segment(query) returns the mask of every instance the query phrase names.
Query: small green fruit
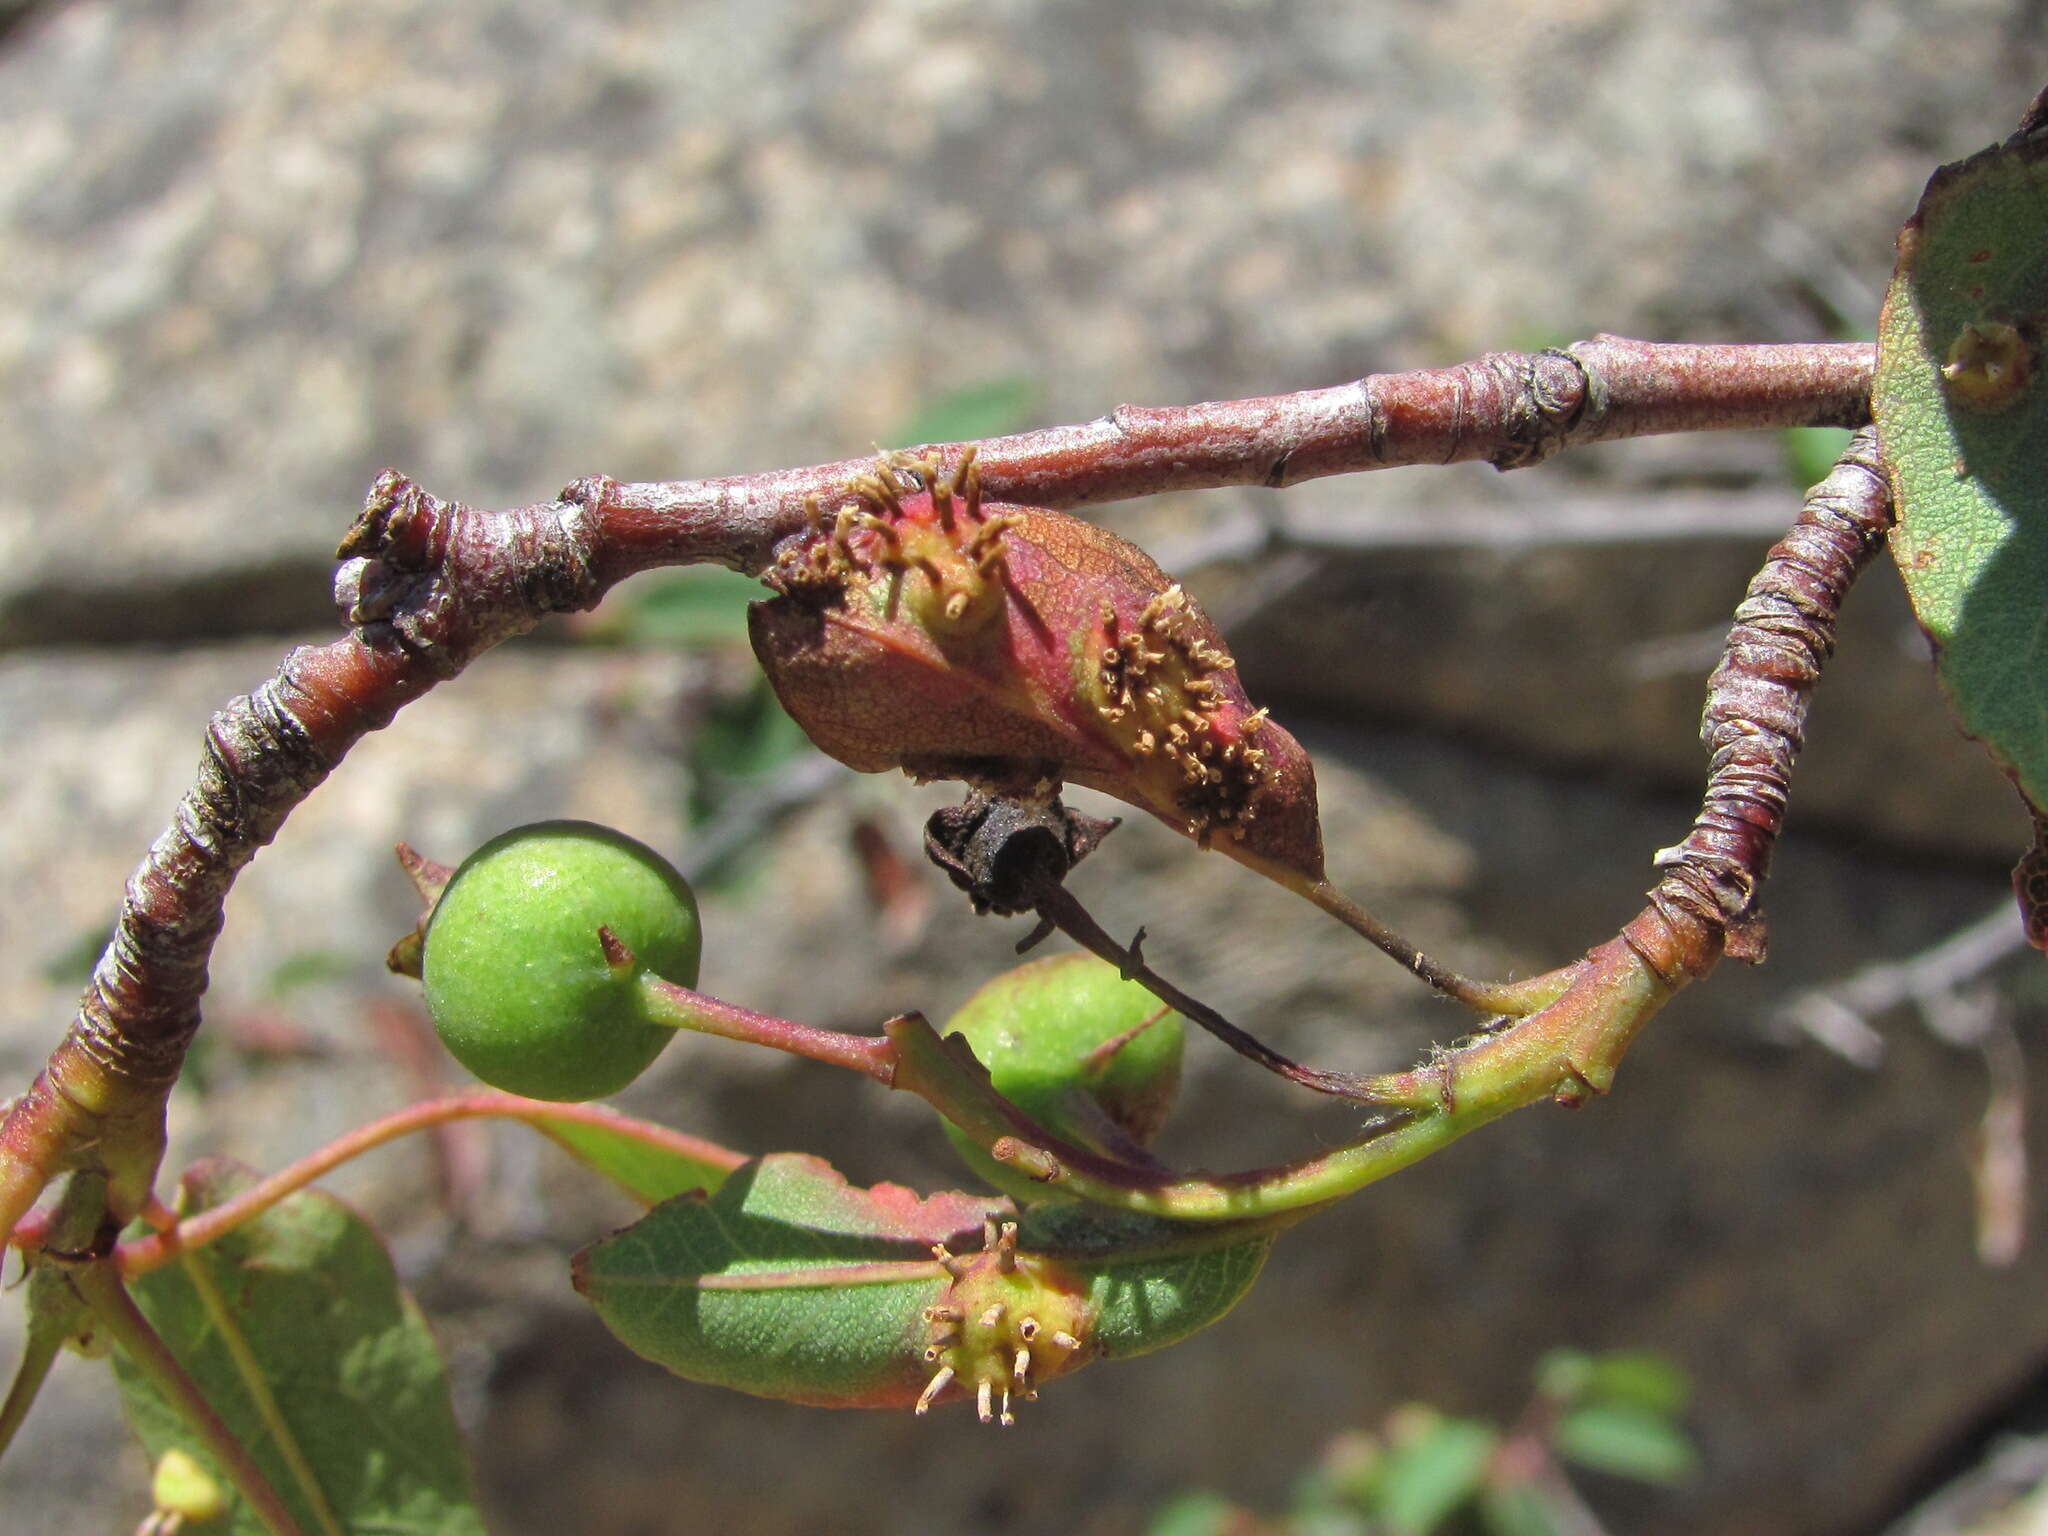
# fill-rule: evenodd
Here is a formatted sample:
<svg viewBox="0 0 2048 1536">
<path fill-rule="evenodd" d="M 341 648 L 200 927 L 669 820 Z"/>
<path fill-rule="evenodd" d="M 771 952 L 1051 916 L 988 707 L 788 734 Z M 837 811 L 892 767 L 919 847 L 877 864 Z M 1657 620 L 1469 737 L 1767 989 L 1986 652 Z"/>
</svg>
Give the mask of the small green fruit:
<svg viewBox="0 0 2048 1536">
<path fill-rule="evenodd" d="M 421 968 L 426 1001 L 443 1044 L 480 1080 L 508 1092 L 555 1101 L 585 1101 L 618 1092 L 647 1068 L 675 1032 L 647 1017 L 640 988 L 642 972 L 694 987 L 700 960 L 700 926 L 693 893 L 681 875 L 652 849 L 616 831 L 586 822 L 554 821 L 513 829 L 484 844 L 462 864 L 439 897 L 427 927 Z M 632 963 L 612 964 L 598 935 L 608 928 L 632 956 Z"/>
<path fill-rule="evenodd" d="M 1069 1141 L 1113 1153 L 1119 1140 L 1145 1147 L 1164 1125 L 1178 1091 L 1184 1042 L 1183 1021 L 1137 982 L 1124 980 L 1114 967 L 1089 954 L 1068 954 L 1035 961 L 990 980 L 949 1021 L 945 1033 L 963 1036 L 989 1071 L 994 1087 L 1035 1121 Z M 1000 1166 L 950 1124 L 945 1129 L 971 1168 L 1003 1190 L 1042 1198 L 1047 1191 Z"/>
</svg>

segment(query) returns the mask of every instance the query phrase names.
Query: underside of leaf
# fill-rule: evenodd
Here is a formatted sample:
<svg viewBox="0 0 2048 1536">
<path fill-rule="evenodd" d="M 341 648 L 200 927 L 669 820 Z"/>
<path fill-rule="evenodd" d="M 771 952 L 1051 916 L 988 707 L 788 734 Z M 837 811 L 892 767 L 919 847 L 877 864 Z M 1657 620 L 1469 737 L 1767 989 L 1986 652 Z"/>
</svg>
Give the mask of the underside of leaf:
<svg viewBox="0 0 2048 1536">
<path fill-rule="evenodd" d="M 628 1347 L 684 1377 L 760 1395 L 822 1406 L 926 1409 L 955 1399 L 973 1402 L 984 1421 L 1010 1422 L 1014 1403 L 1034 1397 L 1040 1384 L 1089 1362 L 1160 1348 L 1221 1317 L 1251 1287 L 1271 1242 L 1270 1233 L 1215 1226 L 1196 1228 L 1075 1206 L 1010 1219 L 1007 1201 L 950 1194 L 923 1199 L 893 1185 L 859 1190 L 815 1157 L 779 1153 L 737 1170 L 715 1194 L 678 1197 L 576 1256 L 575 1283 Z"/>
<path fill-rule="evenodd" d="M 1983 742 L 2037 813 L 2048 804 L 2048 480 L 2041 471 L 2048 440 L 2048 391 L 2040 372 L 2048 334 L 2048 134 L 2037 129 L 1937 172 L 1899 240 L 1899 259 L 1882 317 L 1873 405 L 1898 515 L 1891 546 L 1920 622 L 1935 645 L 1939 675 L 1962 729 Z"/>
<path fill-rule="evenodd" d="M 340 1203 L 319 1192 L 300 1192 L 213 1243 L 136 1279 L 132 1289 L 138 1304 L 308 1532 L 375 1531 L 401 1536 L 480 1536 L 483 1530 L 439 1352 L 374 1230 Z M 208 1460 L 178 1411 L 117 1355 L 117 1372 L 128 1417 L 154 1460 L 174 1451 L 195 1455 L 217 1484 L 230 1480 Z M 184 1217 L 221 1202 L 254 1181 L 254 1174 L 231 1164 L 210 1162 L 185 1175 L 179 1211 Z M 248 1505 L 236 1499 L 218 1527 L 224 1536 L 262 1536 L 266 1529 Z"/>
</svg>

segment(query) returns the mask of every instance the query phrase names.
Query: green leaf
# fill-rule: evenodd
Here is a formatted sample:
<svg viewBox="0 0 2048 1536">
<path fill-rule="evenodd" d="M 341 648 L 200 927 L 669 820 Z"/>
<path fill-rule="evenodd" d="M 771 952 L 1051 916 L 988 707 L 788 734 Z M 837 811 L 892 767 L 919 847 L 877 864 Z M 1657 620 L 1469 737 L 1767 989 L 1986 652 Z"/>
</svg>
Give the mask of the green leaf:
<svg viewBox="0 0 2048 1536">
<path fill-rule="evenodd" d="M 965 442 L 1001 435 L 1020 429 L 1036 408 L 1037 387 L 1025 376 L 1001 376 L 977 383 L 926 402 L 897 436 L 897 441 L 911 444 Z"/>
<path fill-rule="evenodd" d="M 110 941 L 115 925 L 114 920 L 110 919 L 79 930 L 72 939 L 43 961 L 39 969 L 41 980 L 54 987 L 81 988 L 91 976 L 98 960 Z"/>
<path fill-rule="evenodd" d="M 692 826 L 702 826 L 718 818 L 737 793 L 812 748 L 801 727 L 782 708 L 765 676 L 755 675 L 744 689 L 712 699 L 691 738 L 686 760 L 691 779 L 689 810 Z"/>
<path fill-rule="evenodd" d="M 1238 1507 L 1220 1494 L 1198 1490 L 1178 1495 L 1154 1517 L 1146 1529 L 1146 1536 L 1229 1536 L 1244 1526 L 1244 1514 Z"/>
<path fill-rule="evenodd" d="M 2048 330 L 2048 135 L 2010 141 L 1936 173 L 1899 240 L 1899 258 L 1880 324 L 1873 406 L 1899 517 L 1891 545 L 1919 621 L 1938 647 L 1937 668 L 1961 727 L 1984 743 L 2034 807 L 2048 806 L 2048 626 L 2041 621 L 2048 584 L 2048 479 L 2040 471 L 2048 445 L 2048 397 L 2039 340 Z"/>
<path fill-rule="evenodd" d="M 1285 1527 L 1286 1536 L 1383 1536 L 1383 1528 L 1370 1515 L 1372 1481 L 1385 1450 L 1378 1439 L 1367 1432 L 1353 1430 L 1338 1433 L 1324 1448 L 1320 1462 L 1297 1479 L 1289 1502 Z"/>
<path fill-rule="evenodd" d="M 438 1349 L 372 1228 L 331 1197 L 312 1191 L 296 1194 L 215 1242 L 133 1282 L 137 1303 L 309 1533 L 376 1532 L 399 1536 L 460 1536 L 483 1531 Z M 128 1417 L 154 1460 L 173 1448 L 188 1451 L 225 1487 L 230 1484 L 177 1414 L 119 1355 L 115 1367 Z M 221 1202 L 254 1181 L 254 1174 L 228 1163 L 210 1163 L 189 1171 L 181 1184 L 180 1210 L 187 1214 Z M 217 1530 L 237 1536 L 260 1536 L 264 1528 L 238 1498 Z"/>
<path fill-rule="evenodd" d="M 1473 1499 L 1483 1484 L 1490 1459 L 1500 1440 L 1495 1428 L 1478 1420 L 1442 1417 L 1387 1451 L 1375 1471 L 1370 1498 L 1371 1508 L 1400 1536 L 1424 1536 Z"/>
<path fill-rule="evenodd" d="M 576 1256 L 575 1283 L 623 1343 L 681 1376 L 765 1396 L 828 1406 L 907 1407 L 918 1402 L 941 1367 L 951 1369 L 936 1401 L 971 1393 L 979 1382 L 1008 1383 L 1018 1348 L 1026 1347 L 1033 1384 L 1097 1358 L 1133 1354 L 1171 1342 L 1227 1311 L 1254 1280 L 1271 1239 L 1212 1227 L 1196 1228 L 1068 1208 L 1031 1213 L 1016 1240 L 993 1241 L 984 1220 L 1009 1216 L 1007 1201 L 950 1193 L 922 1199 L 897 1185 L 854 1188 L 820 1159 L 778 1153 L 736 1170 L 713 1195 L 675 1198 Z M 936 1242 L 960 1256 L 943 1267 L 931 1254 Z M 932 1308 L 947 1308 L 966 1321 L 934 1320 Z"/>
<path fill-rule="evenodd" d="M 356 973 L 357 959 L 352 953 L 338 949 L 308 948 L 292 952 L 274 965 L 265 981 L 265 990 L 272 998 L 282 998 L 304 988 L 352 980 Z"/>
<path fill-rule="evenodd" d="M 1786 468 L 1795 486 L 1803 491 L 1822 480 L 1831 472 L 1853 435 L 1849 429 L 1828 427 L 1785 428 L 1781 434 Z"/>
<path fill-rule="evenodd" d="M 620 593 L 618 614 L 603 625 L 602 635 L 628 644 L 703 649 L 717 646 L 742 647 L 747 643 L 747 606 L 767 594 L 756 580 L 717 566 L 695 566 L 628 586 Z"/>
<path fill-rule="evenodd" d="M 1534 1488 L 1523 1482 L 1483 1489 L 1477 1502 L 1481 1525 L 1492 1536 L 1558 1536 L 1562 1525 L 1554 1516 L 1551 1504 Z"/>
<path fill-rule="evenodd" d="M 1586 1405 L 1563 1416 L 1553 1432 L 1553 1445 L 1559 1455 L 1587 1468 L 1638 1481 L 1673 1485 L 1689 1480 L 1697 1473 L 1697 1456 L 1688 1437 L 1666 1415 L 1637 1406 L 1607 1403 Z"/>
<path fill-rule="evenodd" d="M 1559 1349 L 1544 1355 L 1535 1372 L 1538 1391 L 1555 1402 L 1567 1404 L 1605 1402 L 1632 1406 L 1669 1417 L 1682 1413 L 1690 1397 L 1690 1383 L 1683 1369 L 1659 1354 L 1643 1351 L 1619 1351 L 1596 1355 L 1577 1350 Z"/>
<path fill-rule="evenodd" d="M 593 1122 L 592 1113 L 598 1106 L 584 1106 L 580 1115 L 528 1119 L 529 1124 L 591 1170 L 613 1182 L 632 1197 L 650 1206 L 687 1192 L 715 1190 L 745 1158 L 708 1143 L 693 1148 L 690 1138 L 674 1135 L 653 1139 L 640 1123 L 621 1119 L 618 1127 Z"/>
<path fill-rule="evenodd" d="M 1075 1203 L 1049 1203 L 1029 1209 L 1022 1219 L 1022 1241 L 1031 1251 L 1044 1252 L 1081 1271 L 1088 1280 L 1094 1344 L 1104 1358 L 1132 1357 L 1174 1344 L 1222 1317 L 1242 1299 L 1259 1275 L 1270 1250 L 1270 1235 L 1248 1235 L 1226 1226 L 1187 1224 Z"/>
<path fill-rule="evenodd" d="M 1332 1505 L 1291 1512 L 1285 1530 L 1287 1536 L 1380 1536 L 1377 1530 L 1361 1513 L 1339 1506 Z M 1240 1528 L 1255 1536 L 1259 1529 L 1255 1524 Z"/>
<path fill-rule="evenodd" d="M 1664 1356 L 1648 1351 L 1617 1351 L 1594 1356 L 1585 1389 L 1587 1403 L 1601 1403 L 1632 1407 L 1671 1419 L 1683 1413 L 1690 1400 L 1691 1382 L 1683 1369 Z"/>
<path fill-rule="evenodd" d="M 771 1397 L 834 1406 L 907 1405 L 915 1401 L 930 1372 L 918 1356 L 925 1344 L 920 1309 L 935 1304 L 946 1278 L 929 1254 L 932 1243 L 965 1243 L 1000 1202 L 945 1195 L 925 1203 L 900 1186 L 855 1189 L 819 1158 L 778 1153 L 741 1168 L 709 1197 L 686 1195 L 656 1207 L 645 1219 L 583 1250 L 574 1261 L 575 1284 L 627 1346 L 684 1377 Z"/>
<path fill-rule="evenodd" d="M 1575 1349 L 1556 1349 L 1548 1352 L 1539 1360 L 1535 1373 L 1536 1389 L 1546 1397 L 1559 1402 L 1574 1402 L 1584 1394 L 1593 1376 L 1595 1367 L 1594 1357 L 1587 1352 Z"/>
</svg>

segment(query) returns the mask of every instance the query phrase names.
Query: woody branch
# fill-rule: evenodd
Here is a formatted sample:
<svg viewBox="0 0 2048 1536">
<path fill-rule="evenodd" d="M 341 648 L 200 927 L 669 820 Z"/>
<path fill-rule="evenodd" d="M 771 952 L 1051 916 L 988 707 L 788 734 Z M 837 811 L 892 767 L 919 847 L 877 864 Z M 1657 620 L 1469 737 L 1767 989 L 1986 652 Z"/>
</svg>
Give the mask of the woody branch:
<svg viewBox="0 0 2048 1536">
<path fill-rule="evenodd" d="M 657 566 L 710 562 L 758 572 L 782 539 L 802 529 L 806 499 L 840 500 L 867 459 L 722 479 L 627 486 L 601 477 L 576 483 L 557 501 L 505 512 L 478 511 L 434 496 L 392 471 L 380 476 L 342 548 L 337 597 L 352 630 L 329 645 L 294 649 L 273 678 L 210 720 L 197 780 L 128 883 L 117 926 L 63 1041 L 0 1126 L 0 1244 L 55 1176 L 82 1167 L 105 1173 L 110 1223 L 146 1210 L 163 1148 L 163 1106 L 199 1020 L 208 962 L 233 878 L 362 736 L 493 646 L 555 613 L 591 608 L 617 580 Z M 1571 444 L 1675 431 L 1859 423 L 1866 419 L 1873 352 L 1867 345 L 1705 346 L 1648 343 L 1604 336 L 1556 352 L 1492 354 L 1451 368 L 1374 376 L 1324 390 L 1173 408 L 1122 407 L 1097 421 L 988 440 L 979 445 L 982 483 L 989 498 L 1065 508 L 1169 490 L 1243 484 L 1288 485 L 1308 478 L 1389 466 L 1485 459 L 1504 469 L 1530 465 Z"/>
</svg>

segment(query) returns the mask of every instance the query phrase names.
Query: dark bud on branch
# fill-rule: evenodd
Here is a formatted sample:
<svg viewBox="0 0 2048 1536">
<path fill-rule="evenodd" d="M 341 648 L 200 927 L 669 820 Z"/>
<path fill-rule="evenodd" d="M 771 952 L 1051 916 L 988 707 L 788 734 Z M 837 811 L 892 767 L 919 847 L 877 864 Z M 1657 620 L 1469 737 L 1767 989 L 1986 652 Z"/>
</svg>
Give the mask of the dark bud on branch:
<svg viewBox="0 0 2048 1536">
<path fill-rule="evenodd" d="M 1048 891 L 1062 884 L 1068 872 L 1119 824 L 1071 811 L 1050 790 L 1028 797 L 994 797 L 975 790 L 964 803 L 935 812 L 924 829 L 926 853 L 971 900 L 977 912 L 1006 915 L 1035 910 Z"/>
</svg>

